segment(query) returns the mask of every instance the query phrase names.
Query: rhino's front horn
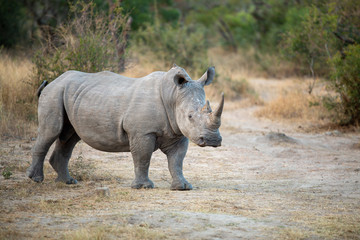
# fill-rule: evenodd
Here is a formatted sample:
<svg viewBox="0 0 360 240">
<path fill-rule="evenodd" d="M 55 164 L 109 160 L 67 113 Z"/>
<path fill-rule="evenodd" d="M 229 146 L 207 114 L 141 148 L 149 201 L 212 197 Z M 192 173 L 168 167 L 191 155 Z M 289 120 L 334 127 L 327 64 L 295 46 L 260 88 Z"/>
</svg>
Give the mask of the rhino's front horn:
<svg viewBox="0 0 360 240">
<path fill-rule="evenodd" d="M 221 115 L 223 110 L 224 104 L 224 93 L 222 93 L 222 97 L 220 103 L 216 109 L 212 114 L 211 122 L 214 127 L 219 128 L 221 124 Z"/>
</svg>

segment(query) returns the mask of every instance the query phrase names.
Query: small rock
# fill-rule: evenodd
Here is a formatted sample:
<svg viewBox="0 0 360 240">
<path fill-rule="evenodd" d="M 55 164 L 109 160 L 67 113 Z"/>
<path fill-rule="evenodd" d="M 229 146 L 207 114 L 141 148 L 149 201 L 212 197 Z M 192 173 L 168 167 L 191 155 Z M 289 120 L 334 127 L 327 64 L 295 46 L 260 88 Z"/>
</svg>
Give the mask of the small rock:
<svg viewBox="0 0 360 240">
<path fill-rule="evenodd" d="M 108 187 L 100 187 L 96 188 L 96 194 L 99 196 L 103 197 L 110 196 L 110 192 Z"/>
<path fill-rule="evenodd" d="M 330 136 L 341 136 L 342 134 L 340 131 L 336 130 L 332 131 L 330 131 L 325 133 L 325 135 Z"/>
<path fill-rule="evenodd" d="M 359 143 L 355 143 L 350 146 L 351 149 L 359 150 L 360 148 L 360 141 Z"/>
<path fill-rule="evenodd" d="M 285 133 L 275 132 L 271 132 L 267 134 L 266 134 L 264 138 L 265 141 L 275 144 L 286 143 L 293 144 L 297 144 L 298 142 L 297 140 L 284 134 Z"/>
</svg>

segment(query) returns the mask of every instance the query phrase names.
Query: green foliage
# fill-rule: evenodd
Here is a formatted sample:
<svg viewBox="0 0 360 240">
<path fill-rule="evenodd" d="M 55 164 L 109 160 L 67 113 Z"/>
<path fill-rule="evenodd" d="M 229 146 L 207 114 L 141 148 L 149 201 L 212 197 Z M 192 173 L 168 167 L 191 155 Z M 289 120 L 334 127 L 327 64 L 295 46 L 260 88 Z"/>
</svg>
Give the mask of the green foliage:
<svg viewBox="0 0 360 240">
<path fill-rule="evenodd" d="M 178 9 L 172 7 L 172 0 L 151 0 L 153 1 L 145 0 L 124 0 L 120 2 L 123 11 L 126 15 L 130 15 L 133 18 L 132 29 L 136 31 L 149 25 L 154 25 L 154 19 L 158 17 L 163 21 L 169 23 L 173 23 L 177 22 L 180 16 L 180 13 Z"/>
<path fill-rule="evenodd" d="M 132 24 L 132 28 L 136 30 L 137 29 L 144 25 L 144 23 L 152 23 L 153 17 L 151 12 L 150 9 L 151 6 L 153 1 L 143 0 L 125 0 L 122 5 L 123 9 L 124 12 L 133 16 L 134 20 Z"/>
<path fill-rule="evenodd" d="M 283 43 L 287 56 L 293 61 L 299 63 L 303 70 L 307 69 L 314 76 L 324 76 L 331 87 L 339 95 L 335 96 L 328 96 L 323 98 L 323 103 L 329 110 L 337 112 L 342 123 L 347 124 L 358 124 L 360 120 L 360 50 L 359 46 L 360 42 L 360 8 L 355 0 L 334 0 L 326 2 L 320 2 L 304 9 L 295 9 L 288 11 L 288 32 L 285 36 Z M 305 11 L 298 24 L 293 24 L 291 19 L 296 19 L 298 14 L 303 11 Z"/>
<path fill-rule="evenodd" d="M 139 31 L 136 36 L 136 48 L 141 50 L 143 54 L 150 53 L 154 55 L 161 61 L 168 64 L 170 66 L 174 63 L 186 69 L 192 69 L 197 76 L 201 75 L 208 66 L 207 43 L 203 29 L 195 26 L 174 26 L 170 24 L 166 24 L 162 25 L 149 25 L 145 28 Z"/>
<path fill-rule="evenodd" d="M 178 9 L 174 8 L 161 8 L 159 11 L 160 14 L 164 22 L 169 22 L 175 24 L 176 24 L 180 17 L 180 11 Z"/>
<path fill-rule="evenodd" d="M 286 15 L 288 10 L 297 5 L 296 1 L 274 0 L 269 1 L 239 0 L 227 0 L 220 3 L 217 1 L 211 1 L 207 3 L 208 9 L 204 7 L 205 2 L 194 1 L 192 6 L 195 10 L 186 16 L 187 22 L 197 22 L 202 24 L 209 28 L 220 36 L 224 45 L 229 46 L 244 47 L 255 46 L 263 51 L 273 51 L 274 48 L 281 39 L 281 33 L 283 33 L 286 22 Z"/>
<path fill-rule="evenodd" d="M 116 6 L 110 14 L 111 18 L 104 14 L 95 12 L 95 5 L 91 3 L 87 4 L 79 2 L 71 7 L 71 14 L 75 17 L 67 23 L 55 30 L 55 35 L 49 37 L 40 50 L 36 53 L 34 58 L 35 68 L 35 78 L 38 84 L 45 80 L 52 80 L 67 70 L 75 70 L 87 72 L 97 72 L 105 70 L 118 71 L 122 71 L 124 60 L 124 50 L 126 46 L 126 39 L 123 33 L 127 26 L 127 17 L 122 15 L 120 6 Z"/>
<path fill-rule="evenodd" d="M 281 56 L 281 47 L 279 50 L 278 45 L 282 40 L 284 33 L 288 31 L 292 24 L 298 27 L 299 23 L 298 19 L 302 17 L 304 10 L 307 5 L 298 1 L 272 0 L 268 1 L 258 0 L 227 0 L 223 1 L 205 1 L 195 1 L 187 8 L 195 9 L 186 14 L 185 19 L 185 23 L 192 23 L 197 22 L 206 26 L 208 33 L 210 43 L 217 45 L 221 44 L 222 46 L 236 52 L 239 48 L 241 52 L 252 49 L 251 61 L 255 62 L 259 67 L 260 72 L 269 76 L 280 76 L 289 75 L 293 70 L 288 70 L 284 68 L 292 68 L 292 64 L 284 63 L 280 63 L 289 61 L 279 57 Z M 273 56 L 272 59 L 279 59 L 277 66 L 273 66 L 272 60 L 268 61 L 269 58 L 263 58 L 264 55 Z"/>
<path fill-rule="evenodd" d="M 13 46 L 25 37 L 25 32 L 20 22 L 25 22 L 25 16 L 24 9 L 20 2 L 16 1 L 0 0 L 0 46 L 11 47 Z"/>
<path fill-rule="evenodd" d="M 6 167 L 2 172 L 2 176 L 6 179 L 10 179 L 10 178 L 13 173 L 12 173 L 10 168 Z"/>
<path fill-rule="evenodd" d="M 16 1 L 0 0 L 0 46 L 3 45 L 8 48 L 20 47 L 38 43 L 38 41 L 45 33 L 50 31 L 64 22 L 68 15 L 69 9 L 68 3 L 76 2 L 76 0 L 44 0 L 40 1 L 36 0 L 18 0 Z M 49 25 L 52 28 L 48 28 Z"/>
<path fill-rule="evenodd" d="M 317 7 L 313 6 L 312 7 L 300 9 L 292 9 L 287 17 L 290 24 L 287 26 L 288 30 L 284 37 L 283 45 L 285 48 L 285 55 L 293 61 L 298 63 L 304 73 L 314 71 L 314 74 L 323 75 L 329 72 L 329 66 L 324 65 L 332 49 L 329 47 L 335 44 L 336 39 L 332 37 L 334 31 L 336 27 L 336 21 L 337 21 L 335 13 L 330 9 L 325 13 L 321 12 Z M 298 24 L 292 24 L 298 18 Z"/>
<path fill-rule="evenodd" d="M 345 57 L 339 52 L 331 59 L 330 58 L 330 63 L 333 69 L 331 76 L 329 79 L 331 85 L 339 95 L 341 98 L 341 102 L 336 106 L 344 115 L 343 119 L 343 123 L 348 124 L 360 123 L 360 44 L 353 44 L 355 45 L 350 45 L 345 48 L 343 53 Z M 337 103 L 334 100 L 333 103 Z"/>
<path fill-rule="evenodd" d="M 241 46 L 247 46 L 251 43 L 253 43 L 256 39 L 256 29 L 257 31 L 256 21 L 252 15 L 248 12 L 244 11 L 240 11 L 235 14 L 229 14 L 224 16 L 224 21 L 228 24 L 229 28 L 233 31 L 237 44 Z"/>
</svg>

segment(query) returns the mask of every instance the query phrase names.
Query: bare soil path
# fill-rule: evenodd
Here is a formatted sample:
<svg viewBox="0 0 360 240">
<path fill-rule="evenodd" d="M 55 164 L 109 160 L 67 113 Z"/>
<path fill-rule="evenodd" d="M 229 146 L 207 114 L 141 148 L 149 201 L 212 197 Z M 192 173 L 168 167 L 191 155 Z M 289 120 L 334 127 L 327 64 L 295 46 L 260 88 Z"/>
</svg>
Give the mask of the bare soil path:
<svg viewBox="0 0 360 240">
<path fill-rule="evenodd" d="M 150 170 L 150 177 L 157 188 L 150 190 L 134 190 L 129 187 L 134 176 L 131 156 L 127 153 L 106 153 L 95 150 L 82 143 L 78 144 L 71 160 L 71 171 L 79 181 L 79 185 L 71 186 L 53 182 L 56 176 L 47 161 L 45 165 L 45 181 L 38 185 L 25 177 L 25 169 L 29 166 L 32 141 L 3 141 L 0 145 L 0 165 L 2 172 L 7 166 L 13 174 L 9 179 L 0 178 L 0 239 L 152 239 L 360 239 L 360 134 L 355 132 L 328 131 L 316 132 L 305 132 L 295 123 L 279 123 L 254 117 L 254 113 L 259 107 L 225 108 L 221 130 L 224 145 L 219 148 L 201 148 L 191 144 L 184 164 L 184 176 L 195 186 L 193 191 L 178 192 L 169 190 L 171 179 L 167 166 L 165 155 L 158 151 L 153 154 Z M 108 187 L 110 195 L 102 196 L 97 187 Z"/>
</svg>

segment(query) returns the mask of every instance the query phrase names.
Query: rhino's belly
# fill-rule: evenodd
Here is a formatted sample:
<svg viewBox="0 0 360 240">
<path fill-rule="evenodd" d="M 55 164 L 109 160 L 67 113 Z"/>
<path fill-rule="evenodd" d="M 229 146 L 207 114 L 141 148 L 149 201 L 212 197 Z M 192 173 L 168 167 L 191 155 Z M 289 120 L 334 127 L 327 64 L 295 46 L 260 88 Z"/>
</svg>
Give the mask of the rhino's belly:
<svg viewBox="0 0 360 240">
<path fill-rule="evenodd" d="M 101 151 L 112 152 L 128 152 L 130 151 L 129 142 L 127 141 L 119 141 L 119 139 L 115 139 L 108 136 L 100 135 L 95 135 L 87 133 L 78 133 L 78 134 L 82 140 L 90 146 L 96 149 Z"/>
<path fill-rule="evenodd" d="M 83 141 L 89 145 L 94 148 L 102 151 L 113 152 L 126 152 L 130 151 L 129 142 L 127 134 L 123 130 L 118 128 L 115 124 L 102 124 L 91 124 L 90 125 L 84 124 L 74 124 L 75 130 L 79 136 Z M 87 122 L 91 123 L 91 120 Z"/>
<path fill-rule="evenodd" d="M 89 145 L 90 146 L 96 149 L 101 151 L 112 152 L 129 152 L 130 150 L 130 148 L 128 144 L 127 145 L 117 144 L 105 144 L 97 142 L 89 141 L 83 139 L 83 141 Z"/>
</svg>

